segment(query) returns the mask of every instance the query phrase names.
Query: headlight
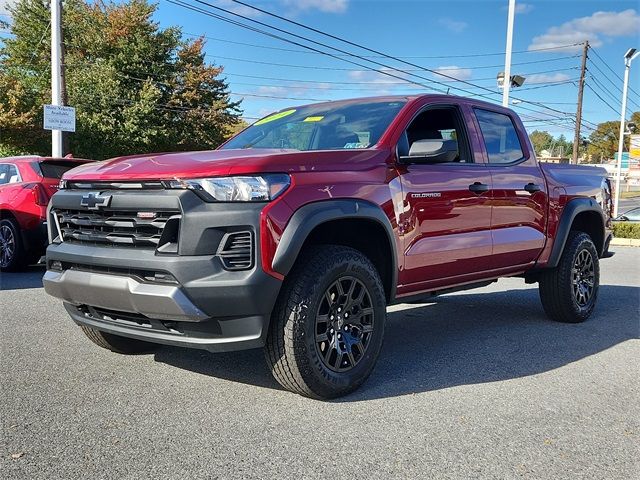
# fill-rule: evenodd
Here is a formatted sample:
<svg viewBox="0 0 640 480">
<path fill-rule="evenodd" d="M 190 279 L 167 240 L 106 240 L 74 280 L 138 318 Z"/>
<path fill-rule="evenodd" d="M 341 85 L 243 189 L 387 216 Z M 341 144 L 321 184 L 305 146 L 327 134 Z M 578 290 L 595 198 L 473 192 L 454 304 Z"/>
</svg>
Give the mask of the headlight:
<svg viewBox="0 0 640 480">
<path fill-rule="evenodd" d="M 60 179 L 58 186 L 58 189 L 65 189 L 66 187 L 67 181 L 63 179 Z"/>
<path fill-rule="evenodd" d="M 170 188 L 185 189 L 190 189 L 194 191 L 207 201 L 214 202 L 265 202 L 273 200 L 285 190 L 290 184 L 290 177 L 285 174 L 267 174 L 256 176 L 242 176 L 179 180 L 168 181 Z"/>
</svg>

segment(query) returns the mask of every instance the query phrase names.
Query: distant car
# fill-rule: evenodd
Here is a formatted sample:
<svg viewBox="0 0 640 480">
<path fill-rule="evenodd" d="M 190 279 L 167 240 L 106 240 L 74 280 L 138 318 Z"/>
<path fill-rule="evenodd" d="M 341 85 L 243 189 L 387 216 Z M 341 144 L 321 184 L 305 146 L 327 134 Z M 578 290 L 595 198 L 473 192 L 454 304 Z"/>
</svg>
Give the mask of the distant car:
<svg viewBox="0 0 640 480">
<path fill-rule="evenodd" d="M 36 156 L 13 157 L 0 158 L 0 271 L 16 271 L 37 260 L 44 254 L 47 244 L 46 211 L 49 199 L 57 190 L 60 179 L 65 172 L 77 166 L 90 162 L 90 160 L 69 158 L 52 158 Z"/>
<path fill-rule="evenodd" d="M 615 218 L 615 221 L 628 222 L 640 222 L 640 207 L 636 207 L 622 214 Z"/>
</svg>

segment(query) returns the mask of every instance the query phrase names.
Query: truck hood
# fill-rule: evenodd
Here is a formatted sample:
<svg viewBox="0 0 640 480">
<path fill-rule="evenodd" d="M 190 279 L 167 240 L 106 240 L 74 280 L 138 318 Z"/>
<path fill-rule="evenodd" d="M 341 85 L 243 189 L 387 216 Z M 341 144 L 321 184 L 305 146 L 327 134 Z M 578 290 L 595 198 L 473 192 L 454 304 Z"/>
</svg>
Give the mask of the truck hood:
<svg viewBox="0 0 640 480">
<path fill-rule="evenodd" d="M 349 171 L 364 170 L 385 162 L 390 154 L 390 150 L 378 149 L 355 150 L 309 151 L 266 149 L 232 149 L 208 151 L 151 154 L 121 157 L 81 166 L 67 172 L 63 178 L 70 180 L 91 180 L 96 181 L 125 180 L 154 180 L 180 178 L 191 178 L 276 172 L 327 171 L 344 171 L 347 163 Z"/>
</svg>

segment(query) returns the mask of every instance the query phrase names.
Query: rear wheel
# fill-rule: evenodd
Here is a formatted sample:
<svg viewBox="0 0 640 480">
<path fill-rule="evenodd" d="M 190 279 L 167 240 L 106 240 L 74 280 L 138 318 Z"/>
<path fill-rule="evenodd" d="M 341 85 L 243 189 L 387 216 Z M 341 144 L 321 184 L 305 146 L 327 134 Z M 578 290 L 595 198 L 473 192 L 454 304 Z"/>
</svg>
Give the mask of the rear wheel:
<svg viewBox="0 0 640 480">
<path fill-rule="evenodd" d="M 370 375 L 379 354 L 383 339 L 386 313 L 386 302 L 383 287 L 377 271 L 369 259 L 358 251 L 344 246 L 324 245 L 309 248 L 299 260 L 285 283 L 272 317 L 265 353 L 266 359 L 276 380 L 288 390 L 308 397 L 326 399 L 345 395 L 357 389 Z"/>
<path fill-rule="evenodd" d="M 0 221 L 0 271 L 16 271 L 25 267 L 27 263 L 27 258 L 17 224 L 11 219 L 4 219 Z"/>
<path fill-rule="evenodd" d="M 539 284 L 539 291 L 544 310 L 551 319 L 562 322 L 577 323 L 585 321 L 590 315 L 595 307 L 599 288 L 599 262 L 597 250 L 590 237 L 585 233 L 577 231 L 572 231 L 568 238 L 558 266 L 542 274 Z"/>
<path fill-rule="evenodd" d="M 137 354 L 152 351 L 157 348 L 157 344 L 120 336 L 101 331 L 87 326 L 81 325 L 80 327 L 84 333 L 92 342 L 101 347 L 116 353 L 125 354 Z"/>
</svg>

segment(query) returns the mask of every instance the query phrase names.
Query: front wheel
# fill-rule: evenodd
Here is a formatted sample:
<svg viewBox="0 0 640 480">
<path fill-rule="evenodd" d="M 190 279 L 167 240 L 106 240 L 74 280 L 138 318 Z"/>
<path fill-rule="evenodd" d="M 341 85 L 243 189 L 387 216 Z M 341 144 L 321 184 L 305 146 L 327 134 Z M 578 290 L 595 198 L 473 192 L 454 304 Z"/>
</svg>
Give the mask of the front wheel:
<svg viewBox="0 0 640 480">
<path fill-rule="evenodd" d="M 358 251 L 348 247 L 332 245 L 313 246 L 305 251 L 286 281 L 273 314 L 265 351 L 266 360 L 276 380 L 286 389 L 312 398 L 325 399 L 338 397 L 354 391 L 367 379 L 373 369 L 382 345 L 386 314 L 386 300 L 379 274 L 369 259 Z"/>
<path fill-rule="evenodd" d="M 539 283 L 539 291 L 544 310 L 551 319 L 562 322 L 571 323 L 577 323 L 585 321 L 591 314 L 596 304 L 599 287 L 599 262 L 597 250 L 590 236 L 585 233 L 577 231 L 571 231 L 557 267 L 543 273 Z"/>
</svg>

